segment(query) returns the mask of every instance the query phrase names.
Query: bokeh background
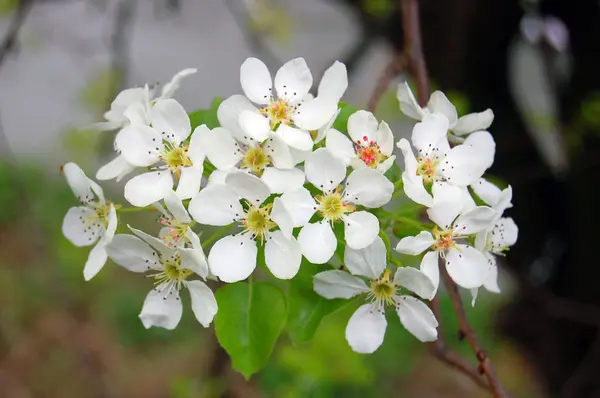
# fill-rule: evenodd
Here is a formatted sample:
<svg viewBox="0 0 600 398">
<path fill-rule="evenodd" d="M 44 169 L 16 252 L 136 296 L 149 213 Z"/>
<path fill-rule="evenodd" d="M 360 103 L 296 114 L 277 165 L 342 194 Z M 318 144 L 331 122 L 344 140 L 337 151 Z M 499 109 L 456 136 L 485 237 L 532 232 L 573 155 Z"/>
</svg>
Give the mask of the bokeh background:
<svg viewBox="0 0 600 398">
<path fill-rule="evenodd" d="M 434 357 L 396 322 L 389 322 L 386 341 L 374 356 L 352 354 L 344 338 L 344 327 L 355 306 L 351 304 L 324 319 L 313 341 L 296 347 L 285 336 L 281 338 L 267 367 L 247 382 L 231 369 L 211 330 L 202 329 L 187 310 L 176 331 L 145 330 L 137 317 L 150 282 L 109 263 L 93 281 L 84 283 L 81 271 L 89 250 L 75 248 L 59 233 L 63 216 L 75 201 L 58 168 L 68 160 L 78 162 L 90 175 L 111 156 L 112 134 L 85 130 L 85 126 L 98 120 L 121 88 L 167 81 L 175 72 L 190 66 L 200 71 L 186 80 L 175 96 L 189 111 L 209 107 L 213 98 L 239 93 L 239 66 L 248 55 L 262 58 L 273 71 L 290 58 L 303 55 L 317 78 L 336 59 L 348 64 L 350 86 L 343 100 L 364 108 L 388 64 L 402 46 L 402 25 L 397 0 L 0 0 L 0 345 L 0 397 L 158 397 L 484 397 L 489 395 Z M 424 48 L 433 86 L 444 90 L 462 113 L 492 108 L 497 116 L 491 130 L 497 142 L 496 162 L 489 174 L 513 186 L 515 207 L 510 214 L 520 227 L 520 239 L 501 267 L 502 296 L 483 292 L 477 304 L 467 312 L 505 385 L 514 397 L 600 397 L 600 301 L 598 248 L 600 157 L 600 2 L 531 1 L 425 0 L 420 1 Z M 389 122 L 398 138 L 409 135 L 411 123 L 401 115 L 395 97 L 395 85 L 407 77 L 400 74 L 383 95 L 375 114 Z M 448 299 L 442 291 L 441 298 L 447 344 L 471 360 L 472 354 L 460 339 Z M 122 190 L 118 184 L 102 184 L 115 200 Z M 153 220 L 133 216 L 126 220 L 151 227 Z"/>
</svg>

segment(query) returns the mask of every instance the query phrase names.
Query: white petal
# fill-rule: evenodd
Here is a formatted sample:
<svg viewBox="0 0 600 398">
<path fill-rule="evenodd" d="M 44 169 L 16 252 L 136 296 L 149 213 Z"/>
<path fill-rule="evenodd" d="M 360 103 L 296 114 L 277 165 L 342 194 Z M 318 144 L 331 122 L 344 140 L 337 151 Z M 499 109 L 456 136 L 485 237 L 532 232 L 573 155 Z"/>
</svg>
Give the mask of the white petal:
<svg viewBox="0 0 600 398">
<path fill-rule="evenodd" d="M 408 141 L 404 137 L 397 143 L 397 147 L 401 149 L 403 156 L 405 168 L 404 172 L 411 176 L 416 176 L 418 164 L 411 147 Z"/>
<path fill-rule="evenodd" d="M 381 238 L 377 237 L 369 246 L 359 250 L 352 249 L 350 246 L 346 246 L 344 256 L 344 264 L 353 275 L 357 275 L 364 276 L 372 280 L 378 278 L 383 273 L 387 263 L 386 257 L 387 255 L 385 244 Z"/>
<path fill-rule="evenodd" d="M 334 254 L 337 244 L 337 240 L 331 226 L 326 222 L 320 222 L 318 223 L 310 223 L 305 225 L 300 232 L 298 236 L 298 241 L 300 245 L 302 253 L 307 260 L 314 264 L 323 264 L 329 261 Z"/>
<path fill-rule="evenodd" d="M 218 310 L 218 305 L 215 296 L 208 286 L 199 280 L 187 281 L 186 286 L 190 294 L 192 309 L 196 318 L 201 325 L 205 327 L 208 327 L 212 321 Z"/>
<path fill-rule="evenodd" d="M 158 156 L 159 152 L 163 150 L 163 144 L 161 134 L 151 127 L 145 126 L 132 126 L 125 127 L 125 128 L 118 133 L 115 139 L 115 145 L 122 151 L 122 155 L 127 162 L 135 166 L 144 167 L 150 166 L 159 160 Z"/>
<path fill-rule="evenodd" d="M 486 203 L 490 206 L 494 207 L 498 200 L 502 191 L 496 185 L 483 178 L 481 178 L 474 182 L 471 186 L 476 195 Z"/>
<path fill-rule="evenodd" d="M 371 304 L 364 304 L 356 310 L 349 321 L 345 331 L 346 339 L 353 350 L 358 353 L 365 354 L 369 354 L 375 352 L 383 342 L 387 323 L 385 315 L 373 308 Z"/>
<path fill-rule="evenodd" d="M 232 168 L 242 159 L 242 153 L 237 143 L 229 131 L 220 127 L 214 129 L 206 132 L 206 137 L 205 150 L 209 161 L 217 168 L 223 170 L 227 170 Z"/>
<path fill-rule="evenodd" d="M 263 142 L 269 137 L 270 129 L 270 122 L 268 118 L 257 112 L 248 110 L 242 110 L 239 116 L 239 123 L 244 134 L 245 132 L 244 139 L 248 141 Z"/>
<path fill-rule="evenodd" d="M 142 310 L 139 316 L 145 328 L 156 327 L 161 327 L 172 331 L 178 324 L 182 315 L 182 306 L 178 291 L 171 291 L 168 295 L 166 291 L 159 292 L 153 289 L 146 297 Z"/>
<path fill-rule="evenodd" d="M 397 313 L 403 326 L 418 339 L 423 342 L 429 342 L 437 340 L 437 329 L 438 323 L 434 315 L 427 305 L 420 300 L 410 296 L 400 296 L 398 298 Z"/>
<path fill-rule="evenodd" d="M 89 208 L 81 206 L 79 207 L 71 207 L 68 211 L 64 218 L 62 226 L 62 233 L 68 240 L 76 246 L 81 247 L 92 245 L 100 238 L 103 229 L 99 222 L 92 223 L 88 220 L 96 216 L 96 212 Z"/>
<path fill-rule="evenodd" d="M 201 166 L 200 168 L 196 167 L 186 167 L 182 169 L 177 187 L 175 191 L 176 195 L 182 200 L 189 199 L 193 197 L 199 192 L 203 175 L 203 167 Z"/>
<path fill-rule="evenodd" d="M 181 80 L 184 78 L 197 72 L 197 69 L 193 68 L 186 68 L 174 75 L 171 80 L 162 87 L 161 94 L 160 98 L 169 98 L 179 89 Z"/>
<path fill-rule="evenodd" d="M 489 270 L 487 276 L 483 285 L 485 288 L 487 290 L 494 293 L 499 293 L 501 292 L 500 288 L 498 284 L 498 267 L 497 267 L 494 255 L 488 253 L 486 256 L 488 260 L 488 266 Z"/>
<path fill-rule="evenodd" d="M 174 99 L 164 99 L 156 102 L 150 111 L 150 118 L 154 129 L 160 133 L 164 132 L 165 139 L 178 143 L 183 142 L 191 134 L 191 127 L 189 117 L 184 108 Z"/>
<path fill-rule="evenodd" d="M 247 134 L 240 125 L 239 119 L 240 115 L 243 110 L 250 111 L 255 113 L 259 112 L 251 102 L 244 95 L 234 95 L 221 102 L 217 111 L 217 117 L 221 126 L 231 132 L 234 137 L 239 141 L 247 144 L 250 142 L 247 137 Z M 243 139 L 245 135 L 247 139 Z"/>
<path fill-rule="evenodd" d="M 307 180 L 315 186 L 315 187 L 323 192 L 329 192 L 335 189 L 343 180 L 346 174 L 346 168 L 343 163 L 336 158 L 325 148 L 319 148 L 310 155 L 306 161 L 304 168 Z"/>
<path fill-rule="evenodd" d="M 336 112 L 335 112 L 327 123 L 320 128 L 318 129 L 316 138 L 314 140 L 314 144 L 318 143 L 324 139 L 327 135 L 329 131 L 333 126 L 341 110 L 339 107 Z"/>
<path fill-rule="evenodd" d="M 457 245 L 457 248 L 450 249 L 446 254 L 446 267 L 450 276 L 459 285 L 467 289 L 475 288 L 481 286 L 485 281 L 489 270 L 487 266 L 487 261 L 485 257 L 481 252 L 474 248 L 466 245 Z"/>
<path fill-rule="evenodd" d="M 111 109 L 114 113 L 121 114 L 131 105 L 135 103 L 143 103 L 147 101 L 148 94 L 146 88 L 142 87 L 136 87 L 123 90 L 117 95 L 111 104 Z"/>
<path fill-rule="evenodd" d="M 151 124 L 150 117 L 150 103 L 145 101 L 141 102 L 134 103 L 129 106 L 124 110 L 122 116 L 127 120 L 122 124 L 125 125 L 129 124 L 132 125 L 147 126 Z M 112 111 L 110 111 L 105 114 L 105 118 L 111 118 L 115 116 L 111 115 Z M 117 117 L 120 118 L 121 116 Z"/>
<path fill-rule="evenodd" d="M 92 190 L 91 191 L 90 181 L 87 177 L 83 171 L 77 164 L 73 163 L 67 163 L 62 167 L 62 171 L 71 189 L 77 198 L 80 202 L 84 203 L 94 198 Z"/>
<path fill-rule="evenodd" d="M 364 110 L 360 110 L 349 116 L 347 124 L 348 133 L 353 142 L 368 142 L 376 140 L 376 134 L 378 127 L 378 123 L 373 114 L 370 112 Z"/>
<path fill-rule="evenodd" d="M 464 144 L 456 146 L 449 151 L 446 157 L 438 166 L 440 172 L 450 184 L 462 186 L 471 185 L 480 178 L 493 161 L 493 157 L 489 157 L 486 151 L 480 150 L 476 147 Z"/>
<path fill-rule="evenodd" d="M 402 173 L 403 187 L 405 193 L 410 199 L 419 204 L 429 207 L 433 205 L 433 198 L 427 191 L 424 186 L 422 177 L 415 175 L 411 175 L 406 172 Z"/>
<path fill-rule="evenodd" d="M 266 167 L 262 175 L 261 179 L 269 188 L 272 193 L 283 193 L 297 190 L 302 187 L 305 181 L 305 176 L 303 171 L 297 168 L 287 170 L 283 170 L 273 167 Z"/>
<path fill-rule="evenodd" d="M 126 160 L 122 155 L 118 155 L 118 156 L 108 163 L 99 169 L 96 174 L 96 179 L 101 180 L 109 180 L 115 178 L 118 180 L 135 169 L 135 167 L 126 161 Z"/>
<path fill-rule="evenodd" d="M 316 203 L 309 191 L 306 188 L 302 187 L 295 190 L 286 192 L 280 197 L 282 202 L 292 219 L 294 227 L 300 227 L 306 225 L 316 210 Z"/>
<path fill-rule="evenodd" d="M 269 187 L 256 176 L 243 172 L 231 172 L 226 177 L 225 181 L 228 186 L 241 197 L 245 199 L 254 206 L 258 206 L 266 200 L 271 194 Z"/>
<path fill-rule="evenodd" d="M 212 172 L 209 177 L 207 186 L 214 185 L 225 185 L 225 180 L 230 171 L 222 171 L 217 169 Z M 237 169 L 232 169 L 235 170 Z"/>
<path fill-rule="evenodd" d="M 283 169 L 291 169 L 298 163 L 294 158 L 291 147 L 284 141 L 280 135 L 274 134 L 270 139 L 266 141 L 263 147 L 270 157 L 273 164 L 276 168 Z"/>
<path fill-rule="evenodd" d="M 434 204 L 426 211 L 430 219 L 443 229 L 448 229 L 459 214 L 465 208 L 465 203 L 462 190 L 458 187 L 447 184 L 441 185 L 438 192 L 434 193 Z"/>
<path fill-rule="evenodd" d="M 442 91 L 436 91 L 432 93 L 427 105 L 428 110 L 432 113 L 438 113 L 443 115 L 448 119 L 450 127 L 456 124 L 458 118 L 456 109 L 452 103 L 448 99 Z"/>
<path fill-rule="evenodd" d="M 484 230 L 490 227 L 497 213 L 489 207 L 483 206 L 479 206 L 459 216 L 454 223 L 454 233 L 458 235 L 470 235 Z"/>
<path fill-rule="evenodd" d="M 479 162 L 487 168 L 491 167 L 493 163 L 495 154 L 495 142 L 493 138 L 489 132 L 485 131 L 478 131 L 469 135 L 463 144 L 474 147 L 479 153 Z"/>
<path fill-rule="evenodd" d="M 288 145 L 293 148 L 303 151 L 308 151 L 312 150 L 313 146 L 313 142 L 311 137 L 308 131 L 302 130 L 297 128 L 291 127 L 285 124 L 281 124 L 277 129 L 276 134 Z"/>
<path fill-rule="evenodd" d="M 85 281 L 91 280 L 103 267 L 107 259 L 107 254 L 104 243 L 100 241 L 90 252 L 83 271 Z"/>
<path fill-rule="evenodd" d="M 431 299 L 435 296 L 436 287 L 428 276 L 415 268 L 407 267 L 399 267 L 396 272 L 394 278 L 394 285 L 402 286 L 407 289 L 415 293 L 425 299 Z"/>
<path fill-rule="evenodd" d="M 499 227 L 501 231 L 501 237 L 506 245 L 511 246 L 515 244 L 518 238 L 518 228 L 516 224 L 513 219 L 509 217 L 510 218 L 501 218 L 498 223 Z"/>
<path fill-rule="evenodd" d="M 344 271 L 338 270 L 329 270 L 315 274 L 313 281 L 313 285 L 315 292 L 328 299 L 349 299 L 369 290 L 367 286 L 363 280 Z"/>
<path fill-rule="evenodd" d="M 116 231 L 118 221 L 116 209 L 111 202 L 109 209 L 108 217 L 108 221 L 106 231 L 104 231 L 104 235 L 103 239 L 106 244 L 110 243 Z"/>
<path fill-rule="evenodd" d="M 494 116 L 493 111 L 490 109 L 485 110 L 485 111 L 477 113 L 471 113 L 467 115 L 463 116 L 459 118 L 456 124 L 452 129 L 453 133 L 460 136 L 468 134 L 476 131 L 483 130 L 487 130 L 493 122 Z"/>
<path fill-rule="evenodd" d="M 399 84 L 397 91 L 397 98 L 399 102 L 401 111 L 408 117 L 417 120 L 421 120 L 425 114 L 419 105 L 407 82 L 406 81 Z"/>
<path fill-rule="evenodd" d="M 239 201 L 239 196 L 229 187 L 225 185 L 210 185 L 201 190 L 190 202 L 188 206 L 188 210 L 193 219 L 202 224 L 217 226 L 224 226 L 232 223 L 242 218 L 244 213 L 243 209 Z"/>
<path fill-rule="evenodd" d="M 391 155 L 393 151 L 394 141 L 394 137 L 392 132 L 389 126 L 386 122 L 382 121 L 379 125 L 376 134 L 376 142 L 379 146 L 382 153 L 387 156 Z"/>
<path fill-rule="evenodd" d="M 182 202 L 173 191 L 170 191 L 165 194 L 164 201 L 166 206 L 169 211 L 178 222 L 183 223 L 189 223 L 191 220 Z"/>
<path fill-rule="evenodd" d="M 469 289 L 472 297 L 471 303 L 472 307 L 474 307 L 476 303 L 476 302 L 478 296 L 479 288 L 472 288 L 474 289 Z"/>
<path fill-rule="evenodd" d="M 292 238 L 292 234 L 293 222 L 291 216 L 286 209 L 280 197 L 276 197 L 273 202 L 273 204 L 270 215 L 271 220 L 276 223 L 283 234 L 287 239 Z"/>
<path fill-rule="evenodd" d="M 198 235 L 192 231 L 189 226 L 186 235 L 193 247 L 182 247 L 178 248 L 181 259 L 181 264 L 182 268 L 191 270 L 192 271 L 203 278 L 207 278 L 209 274 L 209 269 L 207 259 L 203 251 Z"/>
<path fill-rule="evenodd" d="M 376 169 L 379 172 L 383 174 L 389 170 L 394 164 L 396 158 L 394 154 L 387 159 L 383 162 L 378 165 Z"/>
<path fill-rule="evenodd" d="M 426 231 L 421 231 L 418 235 L 414 236 L 410 236 L 402 238 L 398 243 L 395 249 L 397 252 L 410 255 L 418 255 L 427 249 L 435 243 L 435 240 L 430 232 Z"/>
<path fill-rule="evenodd" d="M 271 97 L 272 82 L 270 72 L 264 63 L 258 59 L 250 57 L 241 65 L 240 72 L 240 80 L 242 88 L 246 96 L 253 102 L 257 104 L 269 104 Z"/>
<path fill-rule="evenodd" d="M 170 257 L 175 254 L 172 248 L 169 247 L 163 240 L 151 235 L 150 235 L 143 231 L 134 228 L 128 225 L 128 227 L 137 237 L 141 239 L 147 244 L 151 247 L 155 249 L 160 253 L 162 257 Z"/>
<path fill-rule="evenodd" d="M 134 206 L 141 207 L 147 206 L 164 198 L 164 196 L 168 191 L 172 190 L 173 184 L 173 180 L 170 172 L 166 171 L 155 171 L 142 174 L 135 177 L 130 180 L 125 184 L 124 191 L 125 199 Z"/>
<path fill-rule="evenodd" d="M 435 295 L 439 286 L 439 281 L 440 277 L 439 272 L 439 255 L 437 251 L 428 251 L 424 256 L 421 262 L 420 266 L 420 270 L 423 274 L 427 275 L 432 282 L 434 287 L 434 290 L 431 297 L 435 296 Z"/>
<path fill-rule="evenodd" d="M 244 280 L 250 276 L 256 267 L 257 249 L 256 242 L 249 237 L 247 233 L 244 235 L 226 236 L 215 243 L 211 249 L 208 258 L 210 270 L 216 276 L 223 282 L 231 283 Z"/>
<path fill-rule="evenodd" d="M 265 246 L 265 263 L 274 276 L 280 279 L 291 279 L 296 275 L 300 267 L 302 256 L 300 246 L 293 236 L 286 237 L 282 231 L 278 230 L 268 234 L 267 240 Z"/>
<path fill-rule="evenodd" d="M 294 124 L 298 127 L 305 130 L 317 130 L 327 124 L 336 113 L 338 109 L 338 101 L 334 99 L 326 97 L 317 97 L 313 99 L 306 101 L 299 105 L 293 117 Z"/>
<path fill-rule="evenodd" d="M 348 177 L 346 181 L 345 196 L 350 202 L 370 208 L 375 208 L 380 207 L 388 203 L 391 199 L 394 190 L 394 186 L 389 179 L 380 173 L 373 169 L 367 168 L 353 171 Z"/>
<path fill-rule="evenodd" d="M 447 118 L 438 114 L 432 114 L 424 117 L 422 122 L 415 124 L 411 137 L 413 146 L 418 150 L 418 156 L 428 156 L 434 154 L 439 157 L 443 156 L 449 149 L 449 145 L 447 140 L 448 122 Z M 435 148 L 439 148 L 438 149 L 434 151 Z"/>
<path fill-rule="evenodd" d="M 110 244 L 106 245 L 106 251 L 111 260 L 129 270 L 135 272 L 144 272 L 153 269 L 161 269 L 157 252 L 147 244 L 135 236 L 126 234 L 118 234 L 113 239 Z"/>
<path fill-rule="evenodd" d="M 326 147 L 333 155 L 344 163 L 344 165 L 348 166 L 353 158 L 356 158 L 356 152 L 354 148 L 354 145 L 350 139 L 345 135 L 335 129 L 330 129 L 327 134 L 326 141 Z"/>
<path fill-rule="evenodd" d="M 206 154 L 206 144 L 209 139 L 208 134 L 210 133 L 210 129 L 204 124 L 195 128 L 190 138 L 189 146 L 187 151 L 187 155 L 192 162 L 192 163 L 196 168 L 200 168 L 205 160 Z"/>
<path fill-rule="evenodd" d="M 348 82 L 346 66 L 342 63 L 336 60 L 324 73 L 318 87 L 318 97 L 331 98 L 337 102 L 344 94 L 348 86 Z"/>
<path fill-rule="evenodd" d="M 313 80 L 311 73 L 304 59 L 302 58 L 296 58 L 285 63 L 277 72 L 274 80 L 274 84 L 278 97 L 287 99 L 288 101 L 295 102 L 305 96 L 311 88 Z"/>
<path fill-rule="evenodd" d="M 365 211 L 358 211 L 343 217 L 345 232 L 345 240 L 348 246 L 357 250 L 363 249 L 373 243 L 377 237 L 379 232 L 379 221 L 375 215 Z"/>
</svg>

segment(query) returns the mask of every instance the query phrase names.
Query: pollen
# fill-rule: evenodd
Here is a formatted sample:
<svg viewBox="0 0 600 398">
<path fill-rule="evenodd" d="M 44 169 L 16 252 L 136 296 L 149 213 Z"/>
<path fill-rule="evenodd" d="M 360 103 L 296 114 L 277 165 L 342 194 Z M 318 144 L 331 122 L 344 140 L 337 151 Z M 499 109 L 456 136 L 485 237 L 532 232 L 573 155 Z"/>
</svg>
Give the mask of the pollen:
<svg viewBox="0 0 600 398">
<path fill-rule="evenodd" d="M 182 245 L 189 242 L 189 238 L 187 237 L 187 233 L 189 225 L 188 223 L 179 223 L 176 219 L 172 218 L 164 217 L 160 217 L 158 221 L 161 224 L 165 225 L 167 228 L 165 229 L 166 233 L 161 238 L 165 244 L 170 247 L 174 247 Z"/>
<path fill-rule="evenodd" d="M 260 110 L 262 114 L 266 115 L 270 119 L 271 123 L 271 128 L 274 128 L 278 125 L 283 123 L 289 125 L 291 122 L 291 118 L 293 111 L 293 109 L 285 99 L 281 98 L 271 102 L 269 105 L 268 105 Z"/>
<path fill-rule="evenodd" d="M 397 288 L 390 279 L 390 270 L 386 269 L 383 275 L 378 279 L 370 281 L 370 291 L 368 294 L 368 296 L 374 304 L 377 309 L 382 310 L 387 305 L 395 305 L 394 297 L 397 291 Z"/>
<path fill-rule="evenodd" d="M 263 242 L 268 231 L 277 225 L 270 219 L 270 215 L 272 204 L 268 204 L 262 207 L 256 207 L 252 206 L 247 210 L 246 216 L 242 222 L 243 227 L 256 238 L 260 239 Z"/>
<path fill-rule="evenodd" d="M 436 227 L 434 227 L 433 232 L 436 243 L 432 246 L 436 250 L 446 250 L 451 248 L 455 246 L 454 233 L 453 229 L 444 230 L 440 230 Z"/>
<path fill-rule="evenodd" d="M 417 161 L 418 162 L 417 173 L 418 175 L 422 176 L 425 183 L 432 183 L 437 173 L 437 166 L 439 162 L 436 158 L 418 158 Z"/>
<path fill-rule="evenodd" d="M 193 272 L 190 270 L 182 267 L 181 262 L 181 256 L 175 255 L 161 260 L 163 270 L 148 276 L 153 278 L 155 280 L 154 284 L 161 291 L 166 289 L 168 294 L 174 289 L 179 291 L 183 283 Z"/>
<path fill-rule="evenodd" d="M 363 142 L 358 141 L 355 146 L 355 150 L 359 159 L 363 161 L 365 165 L 371 168 L 377 168 L 378 165 L 387 159 L 387 156 L 382 153 L 379 146 L 374 141 L 370 141 L 364 140 L 364 139 L 368 137 L 363 137 L 363 140 Z"/>
<path fill-rule="evenodd" d="M 162 161 L 163 160 L 168 169 L 178 178 L 180 177 L 181 173 L 181 169 L 184 167 L 193 166 L 192 162 L 187 154 L 188 150 L 188 147 L 184 147 L 177 145 L 175 145 L 169 142 L 165 142 L 164 150 L 160 152 L 159 157 Z"/>
<path fill-rule="evenodd" d="M 317 196 L 315 197 L 319 205 L 318 208 L 318 213 L 325 219 L 329 221 L 338 221 L 346 214 L 355 211 L 355 207 L 342 200 L 341 188 L 339 187 L 334 191 L 324 195 Z"/>
<path fill-rule="evenodd" d="M 260 146 L 252 147 L 247 149 L 242 159 L 241 168 L 245 168 L 250 170 L 257 175 L 261 176 L 265 168 L 271 163 L 271 159 L 262 146 L 258 145 Z"/>
</svg>

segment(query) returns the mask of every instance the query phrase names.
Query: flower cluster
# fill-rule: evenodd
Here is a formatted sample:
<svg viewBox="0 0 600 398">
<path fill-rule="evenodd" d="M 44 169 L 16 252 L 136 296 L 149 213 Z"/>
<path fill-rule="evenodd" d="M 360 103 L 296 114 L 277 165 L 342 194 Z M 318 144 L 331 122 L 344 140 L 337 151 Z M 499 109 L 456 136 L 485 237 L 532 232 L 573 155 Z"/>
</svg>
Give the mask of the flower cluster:
<svg viewBox="0 0 600 398">
<path fill-rule="evenodd" d="M 396 142 L 405 163 L 401 175 L 394 151 L 395 138 L 388 124 L 364 110 L 357 110 L 344 120 L 340 119 L 340 100 L 348 85 L 345 66 L 337 61 L 323 74 L 314 97 L 312 75 L 303 58 L 292 59 L 281 67 L 273 78 L 264 63 L 251 57 L 240 66 L 241 95 L 234 95 L 221 102 L 216 113 L 219 126 L 193 125 L 187 112 L 172 96 L 184 77 L 197 72 L 191 68 L 178 73 L 158 94 L 155 86 L 124 90 L 116 98 L 97 129 L 117 131 L 114 146 L 117 156 L 96 173 L 97 180 L 122 179 L 137 171 L 124 185 L 124 197 L 133 207 L 119 206 L 105 199 L 102 189 L 72 162 L 63 166 L 63 173 L 82 206 L 70 208 L 64 220 L 63 233 L 76 246 L 94 245 L 83 272 L 87 281 L 98 273 L 108 258 L 128 270 L 145 274 L 155 282 L 139 314 L 144 327 L 175 328 L 183 314 L 179 291 L 185 287 L 190 293 L 192 310 L 198 322 L 207 328 L 218 311 L 217 301 L 207 282 L 214 288 L 220 284 L 248 280 L 261 263 L 269 270 L 259 275 L 287 280 L 296 277 L 304 261 L 321 266 L 313 279 L 315 293 L 327 299 L 350 299 L 361 295 L 366 301 L 352 316 L 346 328 L 346 340 L 357 353 L 372 353 L 382 344 L 386 327 L 385 308 L 393 306 L 403 326 L 420 341 L 436 340 L 438 322 L 425 301 L 434 298 L 439 284 L 439 262 L 457 284 L 472 291 L 474 303 L 479 287 L 498 293 L 496 259 L 517 241 L 517 226 L 502 213 L 511 206 L 511 187 L 502 190 L 482 177 L 494 161 L 495 143 L 487 129 L 494 118 L 491 110 L 458 118 L 455 108 L 441 92 L 434 92 L 425 108 L 420 107 L 406 83 L 397 89 L 401 111 L 417 120 L 410 142 L 404 138 Z M 402 195 L 424 207 L 433 227 L 419 218 L 414 221 L 424 228 L 417 236 L 402 236 L 394 250 L 400 254 L 423 255 L 419 269 L 401 264 L 390 246 L 389 229 L 394 220 L 392 212 L 378 209 L 398 205 L 394 199 Z M 123 211 L 153 211 L 159 215 L 156 236 L 127 225 L 116 232 Z M 201 243 L 199 233 L 219 226 L 211 237 Z"/>
</svg>

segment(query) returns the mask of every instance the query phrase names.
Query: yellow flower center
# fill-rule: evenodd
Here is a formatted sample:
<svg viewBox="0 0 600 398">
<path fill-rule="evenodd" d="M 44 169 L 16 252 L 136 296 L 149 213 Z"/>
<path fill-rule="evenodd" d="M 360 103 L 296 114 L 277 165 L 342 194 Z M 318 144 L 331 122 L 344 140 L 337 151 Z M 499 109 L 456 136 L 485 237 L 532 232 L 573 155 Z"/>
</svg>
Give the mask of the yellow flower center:
<svg viewBox="0 0 600 398">
<path fill-rule="evenodd" d="M 438 230 L 437 226 L 433 228 L 433 232 L 436 243 L 434 243 L 433 248 L 435 250 L 446 250 L 451 248 L 455 246 L 456 244 L 454 240 L 454 232 L 452 228 L 447 230 Z"/>
<path fill-rule="evenodd" d="M 439 162 L 437 159 L 433 158 L 434 159 L 428 158 L 417 158 L 418 165 L 417 170 L 417 174 L 423 176 L 424 183 L 432 183 L 437 173 L 437 166 Z"/>
<path fill-rule="evenodd" d="M 191 225 L 187 223 L 180 223 L 175 219 L 162 216 L 158 220 L 159 223 L 164 225 L 168 227 L 167 234 L 162 237 L 162 240 L 170 247 L 181 245 L 187 243 L 189 243 L 189 239 L 187 235 L 188 227 Z"/>
<path fill-rule="evenodd" d="M 383 307 L 387 305 L 395 305 L 394 296 L 397 290 L 397 286 L 394 285 L 390 279 L 390 270 L 386 269 L 383 275 L 378 279 L 370 281 L 370 289 L 368 296 L 374 304 L 379 310 L 383 310 Z"/>
<path fill-rule="evenodd" d="M 271 159 L 262 146 L 257 146 L 255 147 L 249 147 L 246 151 L 242 159 L 241 168 L 246 168 L 250 170 L 257 175 L 261 176 L 265 168 L 271 163 Z"/>
<path fill-rule="evenodd" d="M 164 149 L 160 152 L 159 157 L 162 161 L 163 160 L 168 169 L 178 178 L 180 177 L 182 167 L 188 167 L 194 165 L 190 159 L 187 154 L 188 148 L 173 144 L 169 142 L 165 142 Z"/>
<path fill-rule="evenodd" d="M 160 286 L 161 290 L 168 289 L 170 290 L 174 288 L 178 291 L 183 283 L 183 281 L 194 272 L 181 266 L 181 260 L 180 256 L 176 255 L 160 261 L 164 270 L 147 276 L 154 278 L 154 286 Z"/>
<path fill-rule="evenodd" d="M 98 223 L 105 229 L 108 227 L 108 218 L 110 210 L 110 206 L 111 202 L 107 200 L 103 205 L 95 201 L 91 201 L 86 205 L 90 208 L 95 211 L 96 215 L 85 217 L 85 222 L 91 226 L 92 225 Z"/>
<path fill-rule="evenodd" d="M 255 237 L 263 241 L 268 231 L 277 225 L 270 218 L 270 214 L 272 206 L 272 202 L 262 207 L 258 207 L 250 206 L 249 210 L 247 211 L 246 216 L 242 222 L 244 229 L 249 232 Z"/>
<path fill-rule="evenodd" d="M 368 141 L 368 137 L 364 136 L 362 141 L 357 141 L 355 148 L 356 152 L 358 156 L 368 167 L 373 168 L 377 168 L 378 165 L 387 159 L 387 156 L 382 153 L 379 146 L 373 141 Z"/>
<path fill-rule="evenodd" d="M 270 119 L 272 130 L 281 123 L 289 125 L 291 122 L 291 117 L 293 112 L 292 108 L 289 104 L 285 99 L 281 98 L 271 102 L 268 106 L 261 108 L 260 112 L 265 115 Z"/>
<path fill-rule="evenodd" d="M 324 195 L 319 195 L 315 197 L 318 203 L 318 209 L 317 207 L 318 214 L 328 221 L 338 221 L 347 213 L 355 212 L 355 207 L 343 201 L 341 194 L 341 187 L 337 187 L 335 191 Z"/>
</svg>

